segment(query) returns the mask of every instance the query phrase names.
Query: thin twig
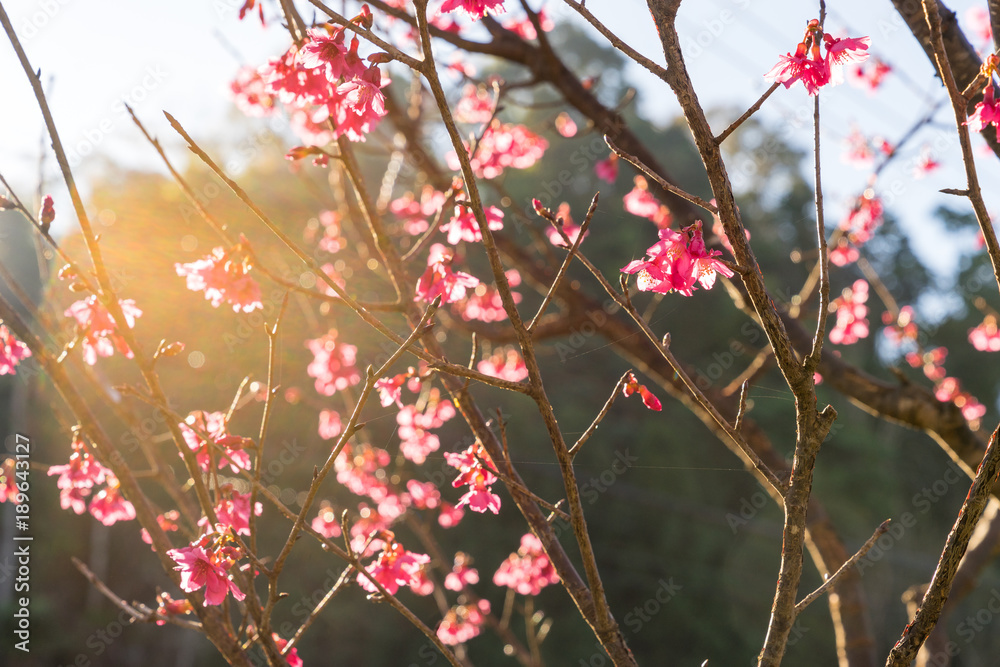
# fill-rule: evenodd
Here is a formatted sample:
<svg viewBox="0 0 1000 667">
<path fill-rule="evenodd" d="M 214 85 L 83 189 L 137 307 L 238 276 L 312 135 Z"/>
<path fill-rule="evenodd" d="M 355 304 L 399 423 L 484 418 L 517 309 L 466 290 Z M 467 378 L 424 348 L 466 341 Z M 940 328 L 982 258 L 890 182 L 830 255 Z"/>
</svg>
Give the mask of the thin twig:
<svg viewBox="0 0 1000 667">
<path fill-rule="evenodd" d="M 601 410 L 591 424 L 569 450 L 570 457 L 575 457 L 582 447 L 593 434 L 607 414 L 628 380 L 633 371 L 630 368 L 620 379 L 613 389 L 610 395 Z"/>
<path fill-rule="evenodd" d="M 609 148 L 618 156 L 631 164 L 651 178 L 665 190 L 686 200 L 704 209 L 713 214 L 718 214 L 718 209 L 715 205 L 687 192 L 663 179 L 657 172 L 645 164 L 637 157 L 623 151 L 609 136 L 605 134 L 604 139 Z"/>
<path fill-rule="evenodd" d="M 562 281 L 573 258 L 580 246 L 595 213 L 600 193 L 595 193 L 586 215 L 578 231 L 576 239 L 572 243 L 551 285 L 537 311 L 527 328 L 528 333 L 533 332 L 537 324 L 552 300 Z M 565 240 L 569 241 L 563 229 L 557 228 Z"/>
<path fill-rule="evenodd" d="M 875 544 L 878 538 L 888 530 L 891 520 L 887 518 L 876 530 L 873 534 L 858 551 L 839 568 L 834 574 L 830 576 L 814 591 L 808 595 L 795 606 L 795 611 L 796 615 L 801 614 L 809 605 L 823 594 L 830 588 L 835 585 L 841 576 L 852 568 L 856 562 L 866 555 Z"/>
<path fill-rule="evenodd" d="M 750 108 L 714 139 L 719 145 L 727 138 L 748 119 L 759 110 L 762 105 L 767 98 L 776 91 L 781 84 L 775 81 Z"/>
</svg>

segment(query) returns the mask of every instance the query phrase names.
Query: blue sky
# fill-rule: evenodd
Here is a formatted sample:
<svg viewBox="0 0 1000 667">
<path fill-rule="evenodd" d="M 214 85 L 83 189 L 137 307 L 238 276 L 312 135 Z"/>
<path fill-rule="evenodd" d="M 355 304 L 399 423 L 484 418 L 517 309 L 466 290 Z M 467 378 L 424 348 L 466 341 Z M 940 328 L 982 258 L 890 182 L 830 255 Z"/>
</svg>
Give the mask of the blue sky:
<svg viewBox="0 0 1000 667">
<path fill-rule="evenodd" d="M 232 110 L 225 87 L 241 62 L 257 64 L 287 47 L 287 36 L 277 21 L 264 30 L 255 19 L 236 20 L 240 0 L 174 0 L 168 3 L 66 0 L 8 0 L 4 4 L 35 68 L 40 68 L 52 91 L 50 102 L 66 148 L 84 185 L 105 157 L 122 166 L 158 168 L 158 163 L 125 114 L 122 102 L 128 102 L 167 146 L 181 146 L 159 112 L 166 108 L 198 138 L 219 136 Z M 828 31 L 851 36 L 871 35 L 872 51 L 896 69 L 876 96 L 846 84 L 825 91 L 822 98 L 825 188 L 831 222 L 840 218 L 849 202 L 864 189 L 868 174 L 841 163 L 841 143 L 854 123 L 866 134 L 881 134 L 892 142 L 944 95 L 929 63 L 888 2 L 829 2 Z M 763 0 L 689 0 L 682 5 L 679 21 L 686 61 L 705 106 L 748 107 L 767 87 L 762 75 L 777 61 L 778 54 L 793 50 L 816 7 L 810 3 Z M 965 186 L 950 108 L 943 104 L 933 123 L 883 175 L 876 189 L 894 200 L 889 206 L 909 232 L 922 259 L 945 274 L 956 263 L 957 251 L 947 247 L 972 241 L 949 238 L 931 215 L 938 204 L 965 207 L 962 201 L 936 193 L 940 188 Z M 0 81 L 4 82 L 5 103 L 0 131 L 0 171 L 19 188 L 21 196 L 34 191 L 42 126 L 37 106 L 9 44 L 0 46 Z M 619 35 L 649 57 L 663 62 L 658 41 L 643 0 L 594 1 L 587 6 Z M 811 146 L 811 116 L 811 100 L 800 86 L 776 92 L 760 112 L 764 119 L 782 128 L 786 140 L 804 147 Z M 635 65 L 626 73 L 640 89 L 643 111 L 666 123 L 679 112 L 664 84 Z M 924 180 L 913 181 L 909 164 L 926 143 L 944 167 Z M 979 162 L 981 181 L 988 186 L 1000 177 L 996 159 L 984 155 Z M 548 11 L 557 21 L 578 20 L 567 6 L 550 1 Z M 47 190 L 61 193 L 51 158 Z M 973 3 L 953 3 L 960 18 Z"/>
</svg>

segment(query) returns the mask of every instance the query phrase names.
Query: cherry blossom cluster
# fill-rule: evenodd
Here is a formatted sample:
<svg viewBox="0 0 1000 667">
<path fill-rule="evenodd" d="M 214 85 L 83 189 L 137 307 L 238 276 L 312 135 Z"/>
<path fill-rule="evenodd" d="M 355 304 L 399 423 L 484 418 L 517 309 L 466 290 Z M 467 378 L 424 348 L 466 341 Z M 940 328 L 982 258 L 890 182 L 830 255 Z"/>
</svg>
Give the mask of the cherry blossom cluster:
<svg viewBox="0 0 1000 667">
<path fill-rule="evenodd" d="M 909 348 L 904 358 L 911 367 L 922 369 L 924 375 L 934 383 L 936 398 L 941 401 L 954 403 L 974 428 L 978 428 L 979 419 L 985 415 L 986 409 L 976 398 L 962 389 L 960 381 L 956 378 L 949 376 L 944 366 L 948 351 L 944 346 L 926 350 L 922 349 L 918 342 L 920 332 L 915 320 L 914 309 L 910 306 L 903 306 L 895 320 L 889 313 L 883 314 L 883 322 L 887 325 L 884 331 L 887 339 L 898 347 Z M 973 346 L 982 351 L 1000 351 L 1000 335 L 997 331 L 996 318 L 989 314 L 981 324 L 969 331 L 969 339 Z"/>
<path fill-rule="evenodd" d="M 84 360 L 88 365 L 94 365 L 98 357 L 111 357 L 116 350 L 131 360 L 133 354 L 125 340 L 118 331 L 118 326 L 107 309 L 98 301 L 95 295 L 72 303 L 64 314 L 74 319 L 81 342 Z M 141 316 L 142 312 L 131 299 L 119 300 L 119 305 L 129 328 L 133 328 L 137 317 Z"/>
<path fill-rule="evenodd" d="M 324 336 L 306 341 L 306 345 L 314 355 L 314 359 L 307 367 L 308 376 L 315 378 L 315 387 L 317 392 L 326 396 L 332 396 L 338 391 L 342 391 L 358 383 L 361 378 L 356 362 L 357 347 L 338 341 L 338 331 L 332 328 Z"/>
<path fill-rule="evenodd" d="M 229 434 L 225 414 L 221 412 L 206 412 L 198 410 L 189 414 L 183 422 L 179 424 L 181 432 L 186 444 L 195 454 L 199 466 L 202 471 L 209 472 L 213 458 L 220 469 L 228 465 L 234 474 L 243 469 L 248 471 L 251 467 L 251 460 L 246 448 L 255 446 L 253 440 L 242 436 Z M 211 442 L 205 439 L 206 435 Z"/>
<path fill-rule="evenodd" d="M 420 587 L 422 583 L 424 566 L 430 562 L 430 556 L 408 551 L 397 541 L 392 531 L 382 531 L 383 547 L 375 561 L 365 567 L 365 571 L 390 594 L 395 595 L 401 586 Z M 378 589 L 367 576 L 359 573 L 357 577 L 358 584 L 369 593 L 377 593 Z"/>
<path fill-rule="evenodd" d="M 528 377 L 529 373 L 524 361 L 519 352 L 513 347 L 497 348 L 489 357 L 484 359 L 477 364 L 477 370 L 487 375 L 515 382 L 520 382 Z"/>
<path fill-rule="evenodd" d="M 1000 330 L 998 330 L 997 317 L 991 314 L 985 317 L 982 323 L 971 329 L 968 334 L 968 338 L 970 342 L 977 350 L 995 352 L 1000 351 Z"/>
<path fill-rule="evenodd" d="M 189 546 L 167 551 L 167 555 L 178 564 L 174 569 L 180 571 L 181 575 L 180 587 L 187 592 L 193 592 L 205 588 L 204 600 L 206 605 L 220 605 L 230 592 L 236 601 L 242 601 L 246 596 L 233 581 L 229 571 L 244 555 L 225 528 L 218 525 L 217 529 L 206 533 L 193 542 Z"/>
<path fill-rule="evenodd" d="M 469 294 L 453 303 L 452 311 L 459 315 L 465 321 L 497 322 L 506 320 L 508 316 L 498 289 L 495 287 L 480 283 Z M 504 273 L 509 287 L 514 288 L 519 287 L 522 281 L 520 273 L 515 269 L 509 269 Z M 520 303 L 522 299 L 521 293 L 511 289 L 511 298 L 515 304 Z"/>
<path fill-rule="evenodd" d="M 232 306 L 234 311 L 248 313 L 262 307 L 260 286 L 249 274 L 251 268 L 249 258 L 238 245 L 230 250 L 220 247 L 214 248 L 210 255 L 190 263 L 176 263 L 175 269 L 178 276 L 186 278 L 186 286 L 191 291 L 204 291 L 206 299 L 210 300 L 213 307 L 218 307 L 224 302 Z"/>
<path fill-rule="evenodd" d="M 519 551 L 511 554 L 500 566 L 493 577 L 493 583 L 498 586 L 506 586 L 523 595 L 538 595 L 545 586 L 558 583 L 560 579 L 548 558 L 539 539 L 533 533 L 527 533 L 521 538 Z"/>
<path fill-rule="evenodd" d="M 31 356 L 31 351 L 24 343 L 16 339 L 4 324 L 0 324 L 0 375 L 13 375 L 17 373 L 15 369 L 21 360 Z"/>
<path fill-rule="evenodd" d="M 419 200 L 413 192 L 407 192 L 390 203 L 389 210 L 402 222 L 403 228 L 408 234 L 415 235 L 421 234 L 429 228 L 428 219 L 434 217 L 444 204 L 447 198 L 446 194 L 437 190 L 429 185 L 422 187 Z"/>
<path fill-rule="evenodd" d="M 788 53 L 780 57 L 778 63 L 765 75 L 766 79 L 782 84 L 787 88 L 797 81 L 801 81 L 810 95 L 816 95 L 821 87 L 828 84 L 835 85 L 843 81 L 842 66 L 846 63 L 859 63 L 868 59 L 869 37 L 837 39 L 825 32 L 816 18 L 808 22 L 803 40 L 796 48 L 795 54 Z M 825 54 L 821 51 L 825 48 Z"/>
<path fill-rule="evenodd" d="M 840 223 L 839 228 L 843 233 L 838 243 L 829 253 L 830 262 L 841 267 L 856 262 L 859 256 L 858 246 L 862 245 L 872 238 L 875 231 L 881 224 L 883 220 L 883 207 L 881 199 L 869 188 L 858 198 L 847 215 Z"/>
<path fill-rule="evenodd" d="M 445 645 L 456 645 L 464 643 L 480 634 L 483 623 L 491 608 L 488 600 L 480 599 L 474 603 L 464 604 L 454 606 L 445 614 L 436 631 L 437 636 Z"/>
<path fill-rule="evenodd" d="M 501 502 L 499 496 L 493 493 L 491 486 L 497 482 L 496 471 L 485 450 L 481 444 L 477 443 L 458 453 L 449 452 L 444 454 L 448 464 L 457 469 L 461 472 L 452 483 L 454 487 L 468 486 L 468 490 L 459 500 L 457 507 L 468 505 L 471 510 L 481 513 L 490 511 L 496 515 L 499 511 Z M 491 468 L 484 467 L 483 462 L 487 463 Z"/>
<path fill-rule="evenodd" d="M 457 414 L 451 401 L 440 396 L 440 390 L 433 388 L 427 393 L 426 406 L 421 412 L 416 405 L 406 405 L 397 414 L 398 434 L 400 438 L 400 451 L 403 456 L 417 465 L 423 464 L 429 454 L 440 449 L 440 439 L 429 431 L 440 427 Z"/>
<path fill-rule="evenodd" d="M 265 116 L 276 112 L 279 102 L 286 106 L 294 129 L 302 140 L 309 145 L 321 146 L 340 136 L 356 141 L 363 141 L 386 113 L 384 96 L 380 89 L 385 83 L 378 64 L 385 61 L 385 54 L 376 54 L 363 58 L 359 53 L 359 38 L 342 26 L 328 25 L 308 30 L 309 41 L 299 49 L 293 45 L 284 55 L 274 58 L 258 69 L 242 69 L 230 86 L 238 107 L 254 116 Z M 365 27 L 371 27 L 373 18 L 367 5 L 363 5 L 361 13 L 351 21 Z"/>
<path fill-rule="evenodd" d="M 440 227 L 440 231 L 448 233 L 447 242 L 452 245 L 456 245 L 461 241 L 470 242 L 482 242 L 481 232 L 472 210 L 468 205 L 456 205 L 454 214 L 449 221 Z M 495 231 L 503 229 L 503 212 L 495 206 L 490 206 L 484 209 L 485 216 L 490 230 Z"/>
<path fill-rule="evenodd" d="M 842 295 L 831 302 L 829 307 L 831 312 L 836 312 L 836 324 L 829 332 L 829 340 L 836 344 L 851 345 L 868 336 L 869 332 L 869 324 L 867 318 L 868 309 L 866 303 L 868 298 L 869 288 L 867 281 L 860 279 L 854 282 L 852 287 L 844 289 Z"/>
<path fill-rule="evenodd" d="M 470 153 L 470 162 L 475 175 L 480 178 L 494 179 L 500 176 L 506 168 L 526 169 L 532 166 L 541 158 L 548 147 L 548 143 L 544 138 L 521 125 L 503 123 L 494 117 L 475 146 L 475 153 L 471 153 L 471 147 L 465 147 Z M 453 151 L 445 157 L 449 168 L 455 170 L 461 168 L 457 154 Z"/>
<path fill-rule="evenodd" d="M 456 271 L 451 267 L 455 257 L 452 250 L 441 244 L 433 244 L 430 249 L 426 270 L 418 280 L 416 287 L 415 301 L 431 302 L 440 295 L 443 304 L 450 303 L 463 299 L 466 295 L 466 290 L 478 286 L 481 282 L 475 277 L 460 271 Z"/>
<path fill-rule="evenodd" d="M 719 250 L 707 250 L 702 233 L 701 222 L 697 221 L 680 232 L 667 228 L 659 230 L 659 241 L 647 250 L 647 259 L 633 261 L 620 270 L 627 274 L 639 273 L 637 283 L 640 290 L 661 293 L 677 292 L 685 296 L 692 296 L 696 281 L 705 289 L 711 289 L 718 273 L 730 278 L 734 275 L 732 270 L 723 262 L 718 259 L 722 254 Z"/>
<path fill-rule="evenodd" d="M 68 464 L 51 466 L 48 471 L 49 476 L 58 475 L 57 486 L 60 490 L 60 504 L 63 509 L 71 509 L 77 514 L 82 514 L 86 509 L 99 521 L 108 526 L 120 521 L 129 521 L 136 517 L 134 506 L 122 496 L 118 480 L 112 472 L 100 464 L 90 453 L 80 435 L 76 434 L 71 444 L 72 452 Z M 86 499 L 97 485 L 105 485 L 90 499 L 89 506 Z"/>
<path fill-rule="evenodd" d="M 218 501 L 214 509 L 219 525 L 230 528 L 236 535 L 250 535 L 249 525 L 251 493 L 242 494 L 235 490 L 232 484 L 220 484 L 217 492 Z M 260 516 L 263 508 L 261 502 L 256 502 L 253 514 Z M 207 517 L 202 517 L 198 524 L 201 528 L 207 528 L 209 521 Z"/>
</svg>

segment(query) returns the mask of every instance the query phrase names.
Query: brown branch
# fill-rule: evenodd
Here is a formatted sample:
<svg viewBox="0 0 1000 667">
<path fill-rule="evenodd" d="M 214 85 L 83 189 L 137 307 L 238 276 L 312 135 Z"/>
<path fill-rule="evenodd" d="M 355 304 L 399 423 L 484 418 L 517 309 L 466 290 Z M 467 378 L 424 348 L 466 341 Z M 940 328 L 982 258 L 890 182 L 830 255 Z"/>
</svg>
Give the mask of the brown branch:
<svg viewBox="0 0 1000 667">
<path fill-rule="evenodd" d="M 998 441 L 999 427 L 993 434 L 984 457 L 944 547 L 932 580 L 915 616 L 891 651 L 886 662 L 886 667 L 908 667 L 938 620 L 949 595 L 959 564 L 965 553 L 976 526 L 985 508 L 1000 470 L 1000 445 Z"/>
<path fill-rule="evenodd" d="M 967 119 L 967 104 L 959 89 L 950 63 L 943 36 L 940 13 L 936 0 L 923 0 L 924 9 L 930 32 L 930 40 L 939 73 L 943 80 L 951 100 L 961 147 L 967 182 L 967 196 L 971 203 L 983 234 L 998 286 L 1000 288 L 1000 246 L 982 195 L 976 168 L 968 128 L 965 124 Z"/>
</svg>

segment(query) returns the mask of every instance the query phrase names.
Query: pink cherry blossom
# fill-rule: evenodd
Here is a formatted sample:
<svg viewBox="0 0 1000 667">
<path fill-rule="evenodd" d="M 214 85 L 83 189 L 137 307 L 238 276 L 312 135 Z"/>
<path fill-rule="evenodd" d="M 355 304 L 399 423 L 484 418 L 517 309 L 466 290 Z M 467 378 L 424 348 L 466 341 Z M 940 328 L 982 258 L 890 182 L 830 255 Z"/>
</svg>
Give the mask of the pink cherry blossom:
<svg viewBox="0 0 1000 667">
<path fill-rule="evenodd" d="M 480 599 L 474 604 L 457 605 L 450 609 L 440 623 L 436 631 L 437 637 L 446 645 L 455 645 L 462 644 L 479 635 L 485 617 L 490 611 L 490 603 L 484 599 Z"/>
<path fill-rule="evenodd" d="M 538 595 L 545 586 L 558 583 L 560 579 L 537 537 L 531 533 L 527 533 L 521 539 L 520 547 L 516 553 L 512 553 L 500 566 L 494 575 L 493 581 L 496 586 L 506 586 L 523 595 Z"/>
<path fill-rule="evenodd" d="M 484 374 L 514 382 L 519 382 L 527 378 L 529 374 L 523 359 L 517 350 L 512 347 L 496 349 L 491 356 L 477 363 L 477 369 Z"/>
<path fill-rule="evenodd" d="M 837 315 L 836 326 L 828 332 L 830 341 L 836 344 L 850 345 L 868 336 L 869 330 L 866 301 L 868 297 L 869 285 L 865 280 L 858 279 L 851 288 L 845 289 L 842 295 L 829 304 L 831 312 L 835 311 Z"/>
<path fill-rule="evenodd" d="M 323 229 L 323 235 L 319 240 L 318 244 L 320 249 L 331 254 L 337 252 L 346 247 L 347 242 L 342 233 L 339 214 L 334 211 L 324 210 L 319 213 L 318 219 Z"/>
<path fill-rule="evenodd" d="M 984 90 L 984 96 L 983 101 L 979 102 L 965 123 L 971 131 L 980 132 L 984 131 L 987 126 L 992 125 L 996 126 L 998 139 L 1000 141 L 1000 108 L 995 99 L 995 88 L 991 77 Z"/>
<path fill-rule="evenodd" d="M 177 510 L 170 510 L 161 514 L 157 515 L 156 520 L 161 530 L 165 532 L 177 532 L 179 528 L 178 522 L 180 515 Z M 147 544 L 152 545 L 152 538 L 144 527 L 140 532 L 141 539 Z"/>
<path fill-rule="evenodd" d="M 331 329 L 322 338 L 306 340 L 306 345 L 314 355 L 314 359 L 307 367 L 308 376 L 315 378 L 315 390 L 324 396 L 330 396 L 360 382 L 361 377 L 356 365 L 357 347 L 338 341 L 338 330 Z"/>
<path fill-rule="evenodd" d="M 860 256 L 859 252 L 856 247 L 850 244 L 846 238 L 841 238 L 836 247 L 829 251 L 829 261 L 836 266 L 842 267 L 850 264 L 856 261 Z"/>
<path fill-rule="evenodd" d="M 462 590 L 466 585 L 472 585 L 479 582 L 479 575 L 477 570 L 470 566 L 471 560 L 468 555 L 462 552 L 458 552 L 455 556 L 452 571 L 447 574 L 444 584 L 446 589 L 458 592 Z"/>
<path fill-rule="evenodd" d="M 438 518 L 438 523 L 444 528 L 451 528 L 459 524 L 465 513 L 464 509 L 460 506 L 456 506 L 446 502 L 442 502 Z"/>
<path fill-rule="evenodd" d="M 638 175 L 634 177 L 634 188 L 624 196 L 624 204 L 625 210 L 637 216 L 646 218 L 653 222 L 659 229 L 669 227 L 672 221 L 672 217 L 668 208 L 657 200 L 649 190 L 648 181 L 642 176 Z"/>
<path fill-rule="evenodd" d="M 222 484 L 219 489 L 219 500 L 215 507 L 215 512 L 220 525 L 229 527 L 237 534 L 250 535 L 249 524 L 251 494 L 242 494 L 235 490 L 231 484 Z M 255 505 L 254 515 L 261 516 L 263 505 L 258 501 Z M 208 525 L 208 518 L 203 516 L 198 525 L 204 527 Z"/>
<path fill-rule="evenodd" d="M 232 593 L 235 600 L 242 601 L 246 596 L 231 579 L 228 571 L 240 556 L 237 549 L 227 546 L 220 546 L 221 540 L 212 540 L 210 535 L 201 538 L 187 547 L 169 550 L 166 554 L 178 564 L 174 569 L 181 572 L 181 589 L 187 592 L 193 592 L 205 587 L 205 605 L 220 605 L 228 593 Z"/>
<path fill-rule="evenodd" d="M 440 398 L 440 392 L 434 388 L 429 394 L 426 408 L 422 413 L 413 405 L 404 406 L 396 416 L 398 427 L 397 432 L 400 438 L 400 451 L 403 456 L 418 465 L 423 464 L 429 454 L 439 449 L 440 443 L 439 437 L 428 431 L 438 428 L 455 415 L 455 409 L 451 402 Z"/>
<path fill-rule="evenodd" d="M 848 81 L 855 86 L 866 89 L 870 94 L 875 92 L 882 84 L 886 76 L 893 71 L 888 64 L 877 58 L 870 58 L 869 60 L 850 69 Z"/>
<path fill-rule="evenodd" d="M 72 509 L 77 514 L 82 514 L 86 509 L 86 497 L 90 495 L 92 488 L 103 483 L 112 477 L 112 473 L 91 456 L 85 444 L 80 435 L 76 434 L 71 444 L 72 452 L 68 464 L 50 466 L 47 472 L 49 476 L 58 475 L 57 486 L 60 490 L 60 504 L 63 509 Z"/>
<path fill-rule="evenodd" d="M 883 207 L 881 199 L 869 188 L 857 199 L 848 214 L 840 223 L 840 229 L 846 232 L 850 242 L 860 245 L 870 240 L 878 226 L 883 222 Z"/>
<path fill-rule="evenodd" d="M 336 437 L 342 433 L 342 424 L 340 414 L 333 410 L 322 410 L 319 414 L 319 419 L 318 434 L 323 439 L 331 439 Z"/>
<path fill-rule="evenodd" d="M 245 65 L 239 69 L 234 79 L 230 84 L 230 89 L 236 106 L 246 115 L 252 117 L 261 117 L 271 115 L 276 111 L 277 100 L 267 89 L 266 84 L 259 70 Z"/>
<path fill-rule="evenodd" d="M 112 525 L 118 521 L 128 521 L 136 518 L 136 513 L 133 505 L 121 495 L 119 482 L 112 474 L 108 473 L 106 486 L 94 496 L 89 505 L 89 510 L 92 516 L 106 526 Z"/>
<path fill-rule="evenodd" d="M 473 321 L 494 322 L 506 320 L 508 316 L 499 292 L 495 287 L 480 283 L 467 297 L 454 302 L 453 310 L 465 321 Z M 514 288 L 521 284 L 521 277 L 517 269 L 510 269 L 505 272 L 509 287 Z M 512 289 L 511 296 L 515 304 L 520 303 L 523 297 L 521 293 Z"/>
<path fill-rule="evenodd" d="M 501 26 L 514 33 L 523 39 L 530 41 L 537 39 L 537 32 L 531 20 L 526 15 L 523 18 L 504 21 Z M 537 16 L 541 29 L 545 32 L 549 32 L 553 30 L 555 25 L 551 18 L 546 14 L 544 6 L 538 9 Z"/>
<path fill-rule="evenodd" d="M 626 274 L 639 273 L 637 284 L 640 290 L 661 293 L 676 291 L 685 296 L 692 296 L 695 282 L 699 282 L 704 289 L 710 289 L 714 284 L 717 272 L 729 278 L 734 274 L 719 258 L 722 254 L 719 250 L 706 250 L 700 220 L 679 232 L 666 228 L 659 231 L 660 241 L 648 248 L 646 260 L 635 260 L 620 270 Z"/>
<path fill-rule="evenodd" d="M 430 482 L 421 482 L 412 479 L 407 481 L 406 486 L 410 496 L 413 507 L 420 509 L 434 509 L 440 505 L 440 493 L 435 485 Z"/>
<path fill-rule="evenodd" d="M 493 493 L 491 487 L 497 481 L 497 477 L 488 469 L 483 466 L 480 460 L 489 461 L 488 456 L 480 444 L 476 444 L 459 453 L 446 453 L 445 458 L 448 464 L 458 469 L 460 473 L 453 482 L 453 487 L 467 486 L 468 490 L 459 500 L 457 507 L 467 505 L 474 511 L 481 513 L 489 511 L 495 514 L 499 512 L 501 502 L 499 496 Z"/>
<path fill-rule="evenodd" d="M 472 276 L 463 272 L 453 270 L 451 266 L 454 259 L 454 252 L 441 244 L 435 244 L 431 246 L 428 261 L 428 268 L 418 281 L 414 301 L 420 301 L 431 302 L 440 295 L 443 303 L 450 303 L 461 299 L 465 296 L 467 288 L 474 288 L 479 284 L 479 280 Z"/>
<path fill-rule="evenodd" d="M 410 374 L 399 374 L 390 378 L 383 378 L 375 382 L 375 389 L 379 392 L 380 402 L 383 407 L 387 407 L 395 403 L 399 409 L 403 407 L 401 399 L 403 385 L 407 382 Z"/>
<path fill-rule="evenodd" d="M 350 46 L 346 45 L 346 30 L 340 26 L 329 32 L 321 29 L 308 29 L 309 40 L 297 54 L 299 62 L 304 69 L 319 69 L 326 77 L 330 83 L 337 84 L 342 78 L 349 79 L 361 76 L 365 69 L 362 58 L 358 55 L 359 40 L 352 32 Z"/>
<path fill-rule="evenodd" d="M 447 242 L 452 245 L 456 245 L 459 241 L 474 242 L 482 242 L 482 236 L 479 226 L 471 209 L 467 206 L 455 206 L 455 213 L 448 222 L 440 226 L 440 231 L 448 233 Z M 503 229 L 503 212 L 495 206 L 489 206 L 484 211 L 489 230 L 496 231 Z"/>
<path fill-rule="evenodd" d="M 543 155 L 548 146 L 548 141 L 521 125 L 504 124 L 495 118 L 482 135 L 474 155 L 469 158 L 476 177 L 490 179 L 498 178 L 505 168 L 526 169 L 534 165 Z M 457 155 L 452 151 L 446 157 L 450 169 L 459 170 L 460 164 Z"/>
<path fill-rule="evenodd" d="M 412 192 L 408 192 L 391 202 L 389 208 L 402 222 L 405 231 L 412 235 L 420 234 L 427 230 L 429 226 L 428 219 L 434 217 L 443 205 L 447 198 L 445 193 L 435 190 L 432 186 L 428 185 L 421 190 L 419 201 Z"/>
<path fill-rule="evenodd" d="M 618 155 L 613 153 L 609 157 L 603 160 L 599 161 L 595 164 L 595 172 L 598 178 L 612 184 L 616 181 L 618 173 Z"/>
<path fill-rule="evenodd" d="M 935 159 L 929 146 L 924 146 L 921 150 L 920 155 L 915 160 L 912 173 L 915 179 L 920 179 L 941 168 L 941 163 Z"/>
<path fill-rule="evenodd" d="M 919 330 L 914 318 L 914 311 L 912 306 L 907 305 L 899 309 L 898 315 L 894 318 L 892 314 L 888 311 L 884 312 L 882 318 L 883 322 L 886 326 L 883 330 L 886 337 L 895 345 L 899 346 L 908 341 L 912 342 L 916 342 L 918 336 Z"/>
<path fill-rule="evenodd" d="M 488 13 L 503 13 L 505 9 L 503 4 L 503 0 L 446 0 L 441 4 L 440 12 L 447 13 L 460 9 L 473 20 L 477 21 L 483 17 Z"/>
<path fill-rule="evenodd" d="M 567 238 L 570 244 L 575 243 L 582 227 L 575 223 L 572 218 L 569 204 L 566 202 L 561 202 L 556 212 L 556 219 L 562 221 L 562 225 L 559 230 L 555 226 L 551 225 L 546 228 L 545 232 L 549 242 L 558 247 L 567 247 L 566 240 Z M 589 230 L 585 235 L 589 235 Z"/>
<path fill-rule="evenodd" d="M 23 359 L 31 356 L 31 351 L 24 343 L 16 339 L 5 325 L 0 324 L 0 375 L 4 375 L 8 374 L 12 375 L 16 374 L 15 368 L 19 363 Z"/>
<path fill-rule="evenodd" d="M 393 539 L 392 533 L 388 533 L 386 542 L 376 560 L 364 569 L 386 589 L 389 594 L 395 595 L 400 586 L 410 586 L 419 582 L 419 572 L 423 565 L 430 562 L 429 556 L 408 551 Z M 365 590 L 371 593 L 379 592 L 377 588 L 366 576 L 359 574 L 357 580 L 360 586 Z"/>
<path fill-rule="evenodd" d="M 186 444 L 195 453 L 200 468 L 207 472 L 210 468 L 211 458 L 215 457 L 219 469 L 228 465 L 233 472 L 237 473 L 242 469 L 249 470 L 251 466 L 250 455 L 245 451 L 245 447 L 252 447 L 254 443 L 251 439 L 229 434 L 225 420 L 225 415 L 221 412 L 212 412 L 194 411 L 179 425 Z M 214 447 L 209 447 L 202 434 L 208 435 Z"/>
<path fill-rule="evenodd" d="M 74 303 L 65 311 L 65 315 L 74 319 L 82 336 L 82 346 L 84 361 L 90 365 L 94 365 L 98 356 L 103 357 L 111 357 L 116 349 L 130 360 L 134 356 L 124 339 L 118 332 L 118 326 L 112 318 L 108 310 L 98 302 L 95 295 Z M 132 299 L 118 301 L 128 328 L 133 328 L 137 317 L 142 316 L 142 311 L 136 307 Z"/>
<path fill-rule="evenodd" d="M 998 329 L 997 318 L 993 315 L 987 315 L 981 323 L 969 331 L 968 338 L 971 344 L 979 351 L 985 351 L 996 352 L 1000 351 L 1000 332 Z"/>
<path fill-rule="evenodd" d="M 808 22 L 803 40 L 797 46 L 794 54 L 788 53 L 779 57 L 779 62 L 764 77 L 788 88 L 796 81 L 801 81 L 810 95 L 816 95 L 821 87 L 828 84 L 836 85 L 843 80 L 842 67 L 845 63 L 862 62 L 868 58 L 869 37 L 851 38 L 835 38 L 824 32 L 817 19 Z M 825 46 L 826 54 L 822 55 L 820 46 Z"/>
<path fill-rule="evenodd" d="M 488 88 L 484 86 L 476 86 L 468 83 L 463 90 L 462 96 L 456 104 L 454 112 L 456 121 L 463 123 L 476 124 L 483 124 L 489 122 L 493 115 L 495 103 Z"/>
<path fill-rule="evenodd" d="M 384 468 L 390 463 L 390 456 L 386 450 L 368 444 L 348 443 L 334 463 L 338 481 L 354 494 L 371 497 L 376 503 L 384 500 L 389 494 Z"/>
<path fill-rule="evenodd" d="M 234 311 L 248 313 L 262 307 L 260 287 L 249 274 L 250 268 L 249 258 L 238 251 L 238 247 L 228 251 L 222 247 L 215 247 L 208 257 L 185 264 L 178 263 L 174 265 L 178 276 L 186 277 L 187 289 L 194 291 L 203 291 L 214 307 L 218 307 L 223 301 L 231 305 Z"/>
<path fill-rule="evenodd" d="M 342 530 L 339 517 L 330 504 L 324 501 L 317 515 L 311 522 L 312 529 L 328 539 L 338 537 L 342 534 Z"/>
<path fill-rule="evenodd" d="M 555 118 L 555 125 L 559 134 L 565 138 L 573 138 L 577 133 L 578 129 L 576 124 L 568 113 L 562 112 Z"/>
<path fill-rule="evenodd" d="M 156 625 L 166 625 L 166 619 L 174 616 L 185 615 L 193 613 L 194 609 L 190 602 L 186 599 L 180 600 L 173 600 L 171 596 L 165 592 L 161 592 L 156 595 L 157 605 L 156 613 L 157 617 Z"/>
</svg>

